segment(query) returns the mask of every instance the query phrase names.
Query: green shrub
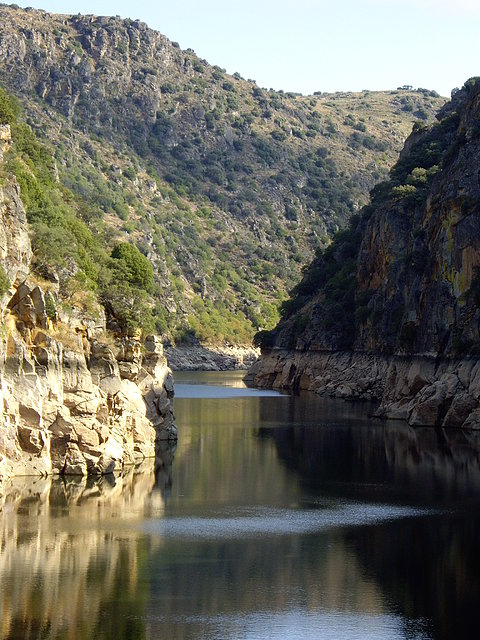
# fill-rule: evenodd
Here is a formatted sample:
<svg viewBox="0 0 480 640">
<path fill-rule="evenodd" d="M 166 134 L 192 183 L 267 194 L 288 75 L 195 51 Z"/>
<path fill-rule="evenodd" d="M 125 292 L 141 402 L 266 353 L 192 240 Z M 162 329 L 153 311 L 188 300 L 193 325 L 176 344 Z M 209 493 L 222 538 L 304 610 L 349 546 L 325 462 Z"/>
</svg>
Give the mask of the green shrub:
<svg viewBox="0 0 480 640">
<path fill-rule="evenodd" d="M 133 166 L 129 166 L 123 171 L 123 175 L 132 181 L 135 179 L 136 175 L 136 171 L 134 167 Z"/>
<path fill-rule="evenodd" d="M 256 333 L 253 340 L 254 346 L 259 347 L 262 349 L 270 349 L 274 347 L 276 334 L 274 330 L 263 330 Z"/>
<path fill-rule="evenodd" d="M 4 90 L 0 86 L 0 125 L 13 124 L 16 120 L 18 112 L 18 104 L 15 99 L 7 95 Z"/>
<path fill-rule="evenodd" d="M 52 320 L 56 320 L 57 316 L 57 307 L 56 302 L 54 298 L 51 293 L 47 291 L 45 295 L 45 311 L 48 318 Z"/>
<path fill-rule="evenodd" d="M 154 333 L 155 327 L 155 322 L 154 322 L 150 300 L 145 291 L 139 289 L 131 286 L 128 282 L 122 281 L 114 281 L 101 293 L 101 300 L 105 307 L 110 320 L 109 325 L 114 330 L 116 324 L 121 332 L 131 335 L 140 329 L 146 334 Z"/>
<path fill-rule="evenodd" d="M 392 195 L 396 198 L 400 199 L 417 195 L 417 189 L 414 185 L 410 184 L 405 184 L 407 185 L 402 185 L 396 186 L 392 188 Z"/>
</svg>

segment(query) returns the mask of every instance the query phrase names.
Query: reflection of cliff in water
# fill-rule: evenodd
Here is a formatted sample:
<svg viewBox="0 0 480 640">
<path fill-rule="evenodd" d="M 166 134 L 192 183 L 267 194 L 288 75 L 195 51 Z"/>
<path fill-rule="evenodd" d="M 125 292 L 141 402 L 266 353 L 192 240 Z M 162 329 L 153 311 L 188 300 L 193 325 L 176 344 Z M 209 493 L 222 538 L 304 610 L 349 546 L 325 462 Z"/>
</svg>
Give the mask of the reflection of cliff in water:
<svg viewBox="0 0 480 640">
<path fill-rule="evenodd" d="M 157 466 L 147 466 L 118 478 L 52 480 L 14 479 L 1 489 L 0 613 L 1 617 L 0 638 L 16 639 L 102 638 L 112 640 L 136 640 L 150 637 L 189 638 L 219 637 L 218 624 L 229 626 L 230 637 L 239 637 L 246 618 L 289 610 L 293 605 L 302 612 L 323 609 L 341 612 L 357 611 L 370 617 L 388 614 L 382 594 L 374 583 L 364 575 L 363 568 L 346 544 L 342 533 L 333 531 L 322 534 L 224 540 L 180 540 L 144 535 L 142 522 L 164 516 L 166 495 L 171 485 L 171 451 L 166 451 Z"/>
<path fill-rule="evenodd" d="M 478 509 L 470 517 L 466 514 L 457 518 L 445 518 L 441 516 L 427 519 L 419 523 L 407 520 L 395 524 L 359 530 L 348 534 L 351 549 L 368 574 L 373 578 L 386 597 L 394 603 L 406 618 L 420 618 L 429 620 L 430 634 L 435 640 L 470 639 L 477 636 L 478 618 L 478 605 L 480 601 L 480 558 L 478 548 L 480 525 L 480 514 Z"/>
<path fill-rule="evenodd" d="M 185 541 L 173 542 L 160 549 L 153 559 L 152 573 L 155 583 L 147 609 L 147 616 L 151 621 L 152 638 L 174 638 L 178 640 L 213 638 L 279 637 L 246 632 L 249 621 L 254 625 L 277 614 L 291 611 L 297 617 L 333 612 L 338 617 L 354 613 L 375 619 L 390 614 L 389 607 L 376 583 L 366 574 L 356 555 L 345 542 L 344 533 L 333 531 L 319 535 L 266 537 L 226 540 L 209 543 L 202 541 L 188 541 L 188 552 Z M 181 558 L 173 572 L 172 565 L 175 557 Z"/>
<path fill-rule="evenodd" d="M 49 638 L 144 638 L 142 615 L 148 593 L 146 558 L 151 551 L 151 541 L 141 534 L 135 523 L 147 517 L 157 517 L 164 513 L 164 496 L 171 483 L 171 466 L 174 450 L 168 447 L 158 459 L 128 470 L 120 477 L 54 479 L 50 478 L 17 478 L 0 482 L 0 620 L 0 637 L 12 639 Z"/>
<path fill-rule="evenodd" d="M 433 506 L 437 511 L 425 517 L 346 531 L 345 543 L 363 568 L 365 577 L 370 577 L 381 590 L 385 598 L 397 607 L 406 620 L 428 620 L 429 637 L 444 640 L 452 638 L 470 638 L 477 623 L 477 611 L 480 600 L 480 555 L 477 549 L 480 532 L 480 434 L 429 428 L 412 428 L 400 422 L 381 422 L 368 419 L 367 414 L 355 421 L 347 415 L 350 409 L 333 424 L 329 417 L 329 407 L 318 405 L 317 410 L 305 417 L 301 404 L 299 408 L 292 403 L 289 417 L 297 426 L 262 431 L 263 437 L 273 437 L 281 461 L 300 475 L 306 488 L 317 493 L 338 495 L 368 501 L 397 502 Z M 284 422 L 286 417 L 279 415 L 279 423 Z"/>
<path fill-rule="evenodd" d="M 400 421 L 381 421 L 369 418 L 367 407 L 319 399 L 315 403 L 309 395 L 307 402 L 300 398 L 292 398 L 288 407 L 272 404 L 269 408 L 269 421 L 277 419 L 278 429 L 261 429 L 261 436 L 273 436 L 280 459 L 291 469 L 299 473 L 304 483 L 314 488 L 372 500 L 386 500 L 397 499 L 410 504 L 427 504 L 431 506 L 438 501 L 442 504 L 458 497 L 480 497 L 480 433 L 428 428 L 413 428 Z M 271 415 L 276 405 L 279 415 Z M 287 422 L 295 426 L 280 427 Z"/>
</svg>

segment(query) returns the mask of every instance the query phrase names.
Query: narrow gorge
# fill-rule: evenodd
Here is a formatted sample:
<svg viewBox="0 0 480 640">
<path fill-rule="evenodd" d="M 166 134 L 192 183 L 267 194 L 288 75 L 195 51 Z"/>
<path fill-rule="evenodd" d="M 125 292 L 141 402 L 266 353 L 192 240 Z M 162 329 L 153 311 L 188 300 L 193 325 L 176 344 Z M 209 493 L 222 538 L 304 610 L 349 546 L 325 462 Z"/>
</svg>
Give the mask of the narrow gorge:
<svg viewBox="0 0 480 640">
<path fill-rule="evenodd" d="M 472 640 L 478 627 L 480 507 L 480 77 L 471 77 L 478 54 L 479 3 L 359 0 L 231 3 L 99 3 L 93 9 L 125 15 L 87 15 L 89 3 L 39 0 L 37 8 L 0 4 L 0 640 L 314 640 Z"/>
<path fill-rule="evenodd" d="M 82 205 L 77 215 L 109 245 L 116 236 L 136 246 L 154 267 L 154 279 L 151 330 L 176 346 L 207 346 L 211 351 L 228 346 L 249 347 L 257 330 L 273 328 L 279 319 L 277 307 L 301 276 L 301 268 L 368 199 L 369 189 L 386 177 L 415 121 L 429 122 L 446 100 L 433 90 L 400 88 L 389 91 L 373 91 L 301 94 L 264 88 L 234 72 L 233 76 L 138 20 L 109 16 L 51 14 L 41 10 L 0 5 L 0 82 L 5 91 L 17 99 L 24 119 L 42 143 L 52 148 L 58 180 Z M 88 278 L 97 280 L 90 268 L 78 265 Z M 58 221 L 49 216 L 49 229 L 58 229 Z M 27 176 L 18 177 L 24 190 Z"/>
</svg>

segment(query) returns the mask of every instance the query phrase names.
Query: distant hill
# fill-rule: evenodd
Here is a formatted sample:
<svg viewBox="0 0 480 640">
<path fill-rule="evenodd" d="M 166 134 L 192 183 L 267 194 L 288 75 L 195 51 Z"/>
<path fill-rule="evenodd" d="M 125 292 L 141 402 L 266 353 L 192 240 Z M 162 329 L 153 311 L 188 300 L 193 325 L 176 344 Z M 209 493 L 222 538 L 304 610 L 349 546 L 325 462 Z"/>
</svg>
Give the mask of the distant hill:
<svg viewBox="0 0 480 640">
<path fill-rule="evenodd" d="M 133 242 L 154 266 L 153 317 L 158 332 L 182 340 L 194 336 L 205 342 L 248 344 L 256 330 L 273 327 L 278 318 L 277 305 L 300 278 L 302 266 L 309 262 L 316 248 L 327 245 L 331 236 L 367 201 L 370 188 L 385 178 L 414 121 L 429 122 L 445 100 L 427 89 L 303 96 L 268 90 L 199 59 L 191 49 L 185 51 L 141 22 L 111 17 L 51 15 L 42 11 L 2 5 L 0 9 L 0 80 L 6 90 L 17 97 L 21 107 L 19 119 L 25 119 L 54 158 L 48 169 L 61 189 L 75 199 L 75 213 L 108 251 L 120 241 Z M 99 274 L 65 253 L 51 266 L 73 275 L 93 290 L 97 289 Z M 37 250 L 48 256 L 38 235 Z"/>
</svg>

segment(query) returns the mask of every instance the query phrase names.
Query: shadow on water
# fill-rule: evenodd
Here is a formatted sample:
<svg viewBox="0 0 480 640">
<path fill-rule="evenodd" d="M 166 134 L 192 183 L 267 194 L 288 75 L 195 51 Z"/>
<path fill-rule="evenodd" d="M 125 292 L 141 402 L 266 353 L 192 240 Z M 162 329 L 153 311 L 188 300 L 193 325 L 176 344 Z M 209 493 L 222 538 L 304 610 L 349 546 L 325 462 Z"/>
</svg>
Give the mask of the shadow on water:
<svg viewBox="0 0 480 640">
<path fill-rule="evenodd" d="M 375 583 L 395 610 L 400 611 L 404 620 L 424 620 L 427 638 L 472 638 L 472 629 L 478 627 L 480 592 L 480 554 L 478 542 L 480 531 L 480 433 L 428 428 L 412 428 L 403 422 L 370 420 L 365 414 L 356 421 L 332 419 L 330 413 L 334 406 L 322 406 L 322 400 L 312 404 L 307 398 L 306 402 L 291 402 L 287 422 L 297 425 L 260 429 L 261 436 L 274 442 L 279 457 L 289 470 L 296 472 L 307 492 L 313 495 L 342 496 L 367 502 L 398 503 L 429 507 L 435 511 L 424 517 L 383 523 L 366 528 L 351 529 L 345 533 L 344 543 L 357 559 L 365 577 Z M 278 423 L 285 422 L 285 410 L 276 412 Z M 405 637 L 417 637 L 410 626 Z M 272 411 L 268 411 L 268 419 L 272 421 Z M 307 419 L 308 425 L 300 426 Z"/>
<path fill-rule="evenodd" d="M 349 403 L 338 403 L 304 396 L 300 398 L 289 398 L 287 407 L 272 403 L 267 410 L 263 406 L 260 416 L 260 423 L 268 423 L 270 427 L 260 427 L 259 434 L 262 438 L 272 438 L 280 458 L 287 467 L 298 474 L 304 484 L 313 490 L 372 500 L 400 500 L 409 504 L 433 506 L 443 505 L 456 506 L 455 500 L 460 497 L 464 505 L 470 496 L 475 503 L 480 497 L 480 433 L 422 427 L 413 428 L 402 421 L 382 421 L 370 418 L 370 408 Z M 272 430 L 272 423 L 278 426 Z"/>
</svg>

